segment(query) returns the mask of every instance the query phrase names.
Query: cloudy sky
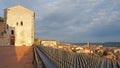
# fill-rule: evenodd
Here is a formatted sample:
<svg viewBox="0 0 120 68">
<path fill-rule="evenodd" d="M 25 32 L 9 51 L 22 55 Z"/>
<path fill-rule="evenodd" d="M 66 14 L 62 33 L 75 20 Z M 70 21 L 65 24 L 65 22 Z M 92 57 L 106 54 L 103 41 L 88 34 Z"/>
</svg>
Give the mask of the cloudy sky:
<svg viewBox="0 0 120 68">
<path fill-rule="evenodd" d="M 39 37 L 41 39 L 53 39 L 58 41 L 71 42 L 99 42 L 120 41 L 120 0 L 0 0 L 0 16 L 4 17 L 3 16 L 3 9 L 9 7 L 17 5 L 21 5 L 25 7 L 34 11 L 36 15 L 35 20 L 35 37 Z"/>
</svg>

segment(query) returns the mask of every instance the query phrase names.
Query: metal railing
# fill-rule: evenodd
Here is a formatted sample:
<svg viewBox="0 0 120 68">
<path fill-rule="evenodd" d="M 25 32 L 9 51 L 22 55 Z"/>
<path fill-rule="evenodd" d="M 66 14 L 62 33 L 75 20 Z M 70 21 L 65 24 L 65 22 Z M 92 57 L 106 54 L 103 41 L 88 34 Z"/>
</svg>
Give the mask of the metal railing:
<svg viewBox="0 0 120 68">
<path fill-rule="evenodd" d="M 37 51 L 35 48 L 36 47 L 33 47 L 34 57 L 34 68 L 45 68 L 44 64 L 42 60 Z"/>
<path fill-rule="evenodd" d="M 41 58 L 44 64 L 45 68 L 57 68 L 55 64 L 53 63 L 51 63 L 53 62 L 49 60 L 47 56 L 43 53 L 36 47 L 35 48 L 38 54 Z"/>
<path fill-rule="evenodd" d="M 120 63 L 116 62 L 115 62 L 101 58 L 92 56 L 93 55 L 80 54 L 72 52 L 66 51 L 62 49 L 57 49 L 49 47 L 46 47 L 41 45 L 37 47 L 51 60 L 51 61 L 57 65 L 57 68 L 120 68 Z"/>
</svg>

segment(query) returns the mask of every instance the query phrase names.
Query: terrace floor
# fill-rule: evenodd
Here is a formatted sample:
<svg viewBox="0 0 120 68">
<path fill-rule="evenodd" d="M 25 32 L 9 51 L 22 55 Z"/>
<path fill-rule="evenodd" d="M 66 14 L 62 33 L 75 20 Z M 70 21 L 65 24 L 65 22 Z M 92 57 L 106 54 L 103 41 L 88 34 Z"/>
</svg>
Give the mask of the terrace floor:
<svg viewBox="0 0 120 68">
<path fill-rule="evenodd" d="M 33 63 L 32 65 L 33 57 L 33 47 L 29 46 L 0 46 L 0 68 L 33 68 Z"/>
</svg>

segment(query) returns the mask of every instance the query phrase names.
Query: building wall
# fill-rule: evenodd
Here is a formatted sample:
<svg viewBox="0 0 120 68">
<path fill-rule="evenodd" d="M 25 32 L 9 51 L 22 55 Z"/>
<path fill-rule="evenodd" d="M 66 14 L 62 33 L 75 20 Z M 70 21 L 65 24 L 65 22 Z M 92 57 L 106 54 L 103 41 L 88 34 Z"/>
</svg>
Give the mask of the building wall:
<svg viewBox="0 0 120 68">
<path fill-rule="evenodd" d="M 5 28 L 4 22 L 1 22 L 0 20 L 0 37 L 3 37 L 4 35 L 4 29 L 5 31 L 4 26 Z"/>
<path fill-rule="evenodd" d="M 0 46 L 4 46 L 5 43 L 4 40 L 5 42 L 4 37 L 4 29 L 5 31 L 4 27 L 5 29 L 5 25 L 3 21 L 0 21 Z"/>
<path fill-rule="evenodd" d="M 57 42 L 53 40 L 42 40 L 41 43 L 41 45 L 46 46 L 50 47 L 48 46 L 53 47 L 57 46 Z"/>
<path fill-rule="evenodd" d="M 14 7 L 13 7 L 5 9 L 4 14 L 5 14 L 4 17 L 5 15 L 6 30 L 6 36 L 5 34 L 6 38 L 6 45 L 11 45 L 11 39 L 13 38 L 15 42 L 15 46 L 20 46 L 24 45 L 29 46 L 33 44 L 34 40 L 34 12 L 32 12 L 32 11 L 25 8 L 21 6 L 16 6 Z"/>
</svg>

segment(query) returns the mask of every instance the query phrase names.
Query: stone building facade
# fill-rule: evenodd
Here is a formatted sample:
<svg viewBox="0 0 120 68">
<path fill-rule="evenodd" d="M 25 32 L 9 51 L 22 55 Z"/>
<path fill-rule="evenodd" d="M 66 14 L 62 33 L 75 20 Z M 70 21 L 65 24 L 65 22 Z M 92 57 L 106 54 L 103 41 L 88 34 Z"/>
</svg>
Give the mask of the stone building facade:
<svg viewBox="0 0 120 68">
<path fill-rule="evenodd" d="M 4 39 L 5 40 L 4 36 L 5 26 L 5 25 L 4 21 L 0 21 L 0 45 L 4 45 L 5 43 Z"/>
<path fill-rule="evenodd" d="M 56 47 L 57 46 L 57 42 L 54 40 L 41 40 L 40 43 L 41 45 L 49 47 Z"/>
<path fill-rule="evenodd" d="M 17 6 L 11 7 L 4 10 L 4 18 L 5 28 L 3 36 L 3 38 L 0 38 L 0 40 L 4 39 L 4 44 L 1 45 L 8 45 L 21 46 L 25 45 L 26 46 L 31 46 L 33 44 L 34 40 L 34 19 L 35 15 L 34 12 L 19 5 Z"/>
</svg>

